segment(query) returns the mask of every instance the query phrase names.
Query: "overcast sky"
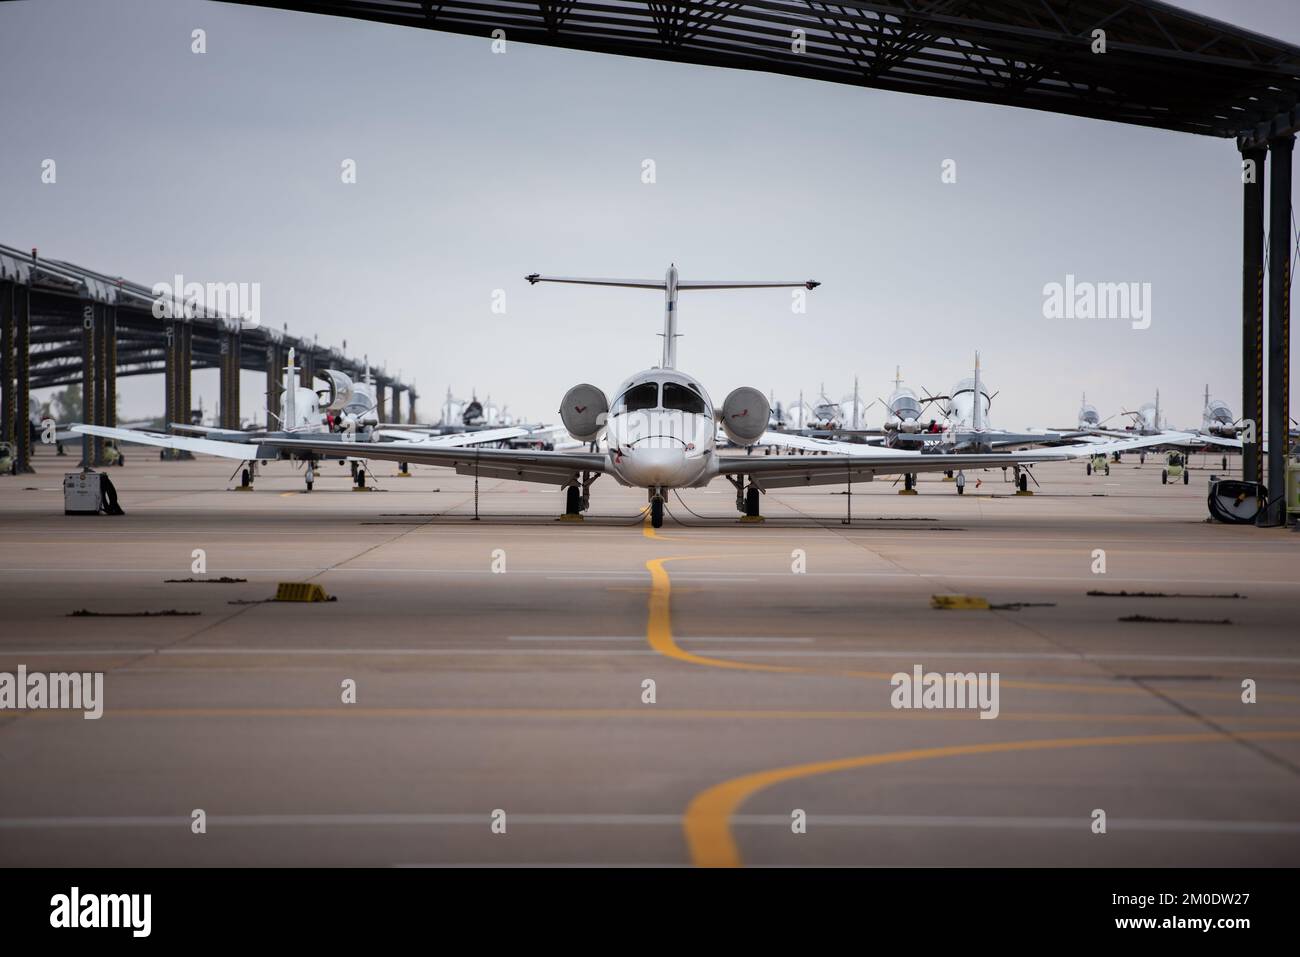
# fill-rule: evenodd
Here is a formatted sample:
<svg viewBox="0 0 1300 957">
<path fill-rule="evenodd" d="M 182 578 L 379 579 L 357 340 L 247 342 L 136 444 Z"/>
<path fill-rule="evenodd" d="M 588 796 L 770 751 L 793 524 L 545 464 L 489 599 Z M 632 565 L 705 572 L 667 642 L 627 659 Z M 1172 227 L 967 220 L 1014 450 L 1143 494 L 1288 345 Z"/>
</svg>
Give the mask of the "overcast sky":
<svg viewBox="0 0 1300 957">
<path fill-rule="evenodd" d="M 182 272 L 191 281 L 260 282 L 262 321 L 362 354 L 418 383 L 423 418 L 435 417 L 443 392 L 488 394 L 520 415 L 554 420 L 560 397 L 576 381 L 607 389 L 659 359 L 662 301 L 654 292 L 527 286 L 525 273 L 656 278 L 674 261 L 685 278 L 820 279 L 805 315 L 792 314 L 787 290 L 687 293 L 681 301 L 679 367 L 702 380 L 717 402 L 738 384 L 813 399 L 822 384 L 838 400 L 859 376 L 865 396 L 886 395 L 897 363 L 909 384 L 940 392 L 968 373 L 976 348 L 995 398 L 992 424 L 1010 427 L 1072 423 L 1083 391 L 1104 415 L 1149 400 L 1157 387 L 1173 425 L 1197 424 L 1206 383 L 1240 415 L 1240 160 L 1232 142 L 1028 111 L 881 92 L 800 79 L 509 44 L 506 55 L 493 55 L 490 40 L 197 0 L 24 0 L 0 4 L 1 242 L 151 284 Z M 1122 320 L 1044 319 L 1043 287 L 1070 274 L 1087 281 L 1151 283 L 1152 324 L 1143 331 Z M 1182 6 L 1300 44 L 1300 5 L 1293 0 L 1182 0 Z M 160 376 L 121 380 L 123 419 L 162 412 Z M 261 417 L 263 380 L 245 373 L 241 410 Z M 217 394 L 215 370 L 196 375 L 194 390 L 210 409 Z M 41 184 L 41 161 L 57 160 L 57 184 Z M 206 30 L 207 53 L 191 53 L 191 31 Z M 356 160 L 357 183 L 341 183 L 343 160 Z M 658 182 L 642 184 L 642 160 L 654 159 Z M 941 182 L 942 162 L 956 161 L 957 183 Z M 505 289 L 506 314 L 491 312 L 495 289 Z"/>
</svg>

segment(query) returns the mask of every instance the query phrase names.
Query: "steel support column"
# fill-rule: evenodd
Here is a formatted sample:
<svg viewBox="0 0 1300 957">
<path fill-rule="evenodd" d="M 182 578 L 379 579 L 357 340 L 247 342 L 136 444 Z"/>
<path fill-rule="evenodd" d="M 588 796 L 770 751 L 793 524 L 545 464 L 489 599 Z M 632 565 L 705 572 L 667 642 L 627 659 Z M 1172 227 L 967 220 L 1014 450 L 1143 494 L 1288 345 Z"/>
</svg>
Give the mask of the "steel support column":
<svg viewBox="0 0 1300 957">
<path fill-rule="evenodd" d="M 241 338 L 238 332 L 222 331 L 220 335 L 220 389 L 221 399 L 220 422 L 223 427 L 229 429 L 238 429 L 240 425 L 239 395 L 240 391 L 240 371 L 242 366 L 241 347 Z"/>
<path fill-rule="evenodd" d="M 266 353 L 266 395 L 267 429 L 278 429 L 284 427 L 280 420 L 282 414 L 281 391 L 281 367 L 285 364 L 282 360 L 279 343 L 268 342 Z"/>
<path fill-rule="evenodd" d="M 413 388 L 408 391 L 409 413 L 408 424 L 417 424 L 416 404 L 417 396 Z"/>
<path fill-rule="evenodd" d="M 117 367 L 117 313 L 115 305 L 105 305 L 103 309 L 105 346 L 104 380 L 105 388 L 103 421 L 106 426 L 113 427 L 117 425 L 116 389 Z"/>
<path fill-rule="evenodd" d="M 1243 481 L 1259 482 L 1262 471 L 1263 441 L 1263 380 L 1262 376 L 1263 354 L 1264 255 L 1265 251 L 1264 228 L 1266 148 L 1250 148 L 1242 151 L 1243 169 L 1242 338 L 1242 418 L 1255 433 L 1253 442 L 1243 441 L 1242 454 Z"/>
<path fill-rule="evenodd" d="M 106 308 L 103 303 L 92 303 L 93 325 L 93 339 L 95 356 L 94 369 L 94 397 L 92 419 L 94 425 L 103 426 L 107 424 L 105 411 L 107 403 L 107 365 Z M 104 439 L 96 436 L 92 444 L 94 466 L 104 466 Z"/>
<path fill-rule="evenodd" d="M 192 350 L 194 326 L 188 322 L 182 322 L 179 329 L 180 339 L 180 364 L 177 371 L 179 388 L 178 395 L 177 421 L 187 424 L 192 424 L 192 373 L 193 367 Z M 180 457 L 190 458 L 190 453 L 184 451 Z"/>
<path fill-rule="evenodd" d="M 30 287 L 15 284 L 14 291 L 15 338 L 14 344 L 16 372 L 15 396 L 13 425 L 16 450 L 15 463 L 17 473 L 33 472 L 31 465 L 30 395 L 31 335 L 30 308 Z"/>
<path fill-rule="evenodd" d="M 0 442 L 12 443 L 14 434 L 15 391 L 14 386 L 14 283 L 4 282 L 0 284 Z"/>
<path fill-rule="evenodd" d="M 402 388 L 400 384 L 394 383 L 392 386 L 392 402 L 391 407 L 392 421 L 400 424 L 401 418 L 401 396 Z"/>
<path fill-rule="evenodd" d="M 386 399 L 387 385 L 381 380 L 375 379 L 375 389 L 377 408 L 377 415 L 380 422 L 387 422 L 387 408 Z"/>
<path fill-rule="evenodd" d="M 163 432 L 170 431 L 171 423 L 177 420 L 179 404 L 179 386 L 178 377 L 180 345 L 180 323 L 174 320 L 167 320 L 164 325 L 165 346 L 164 351 L 165 360 L 164 369 L 164 413 Z M 171 459 L 176 457 L 172 449 L 164 449 L 161 453 L 162 459 Z"/>
<path fill-rule="evenodd" d="M 96 347 L 95 349 L 96 306 L 93 302 L 82 301 L 82 331 L 81 335 L 82 357 L 82 409 L 81 422 L 88 424 L 96 424 L 95 414 L 97 386 L 95 371 Z M 88 435 L 82 435 L 82 443 L 81 468 L 87 468 L 97 464 L 95 438 Z"/>
<path fill-rule="evenodd" d="M 1279 526 L 1285 523 L 1285 466 L 1289 442 L 1289 352 L 1291 225 L 1293 135 L 1271 140 L 1272 160 L 1270 174 L 1269 284 L 1267 433 L 1268 441 L 1266 478 L 1270 502 L 1258 518 L 1258 525 Z"/>
</svg>

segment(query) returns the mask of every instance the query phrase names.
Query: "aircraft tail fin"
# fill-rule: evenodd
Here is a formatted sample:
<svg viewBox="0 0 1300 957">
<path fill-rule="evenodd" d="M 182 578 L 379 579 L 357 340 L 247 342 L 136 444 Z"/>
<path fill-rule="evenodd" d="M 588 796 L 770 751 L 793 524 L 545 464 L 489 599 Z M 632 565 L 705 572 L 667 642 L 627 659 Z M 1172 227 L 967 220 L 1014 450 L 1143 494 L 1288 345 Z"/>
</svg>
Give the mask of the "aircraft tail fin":
<svg viewBox="0 0 1300 957">
<path fill-rule="evenodd" d="M 665 293 L 665 311 L 662 368 L 674 368 L 678 334 L 676 330 L 676 304 L 679 291 L 685 289 L 697 290 L 794 287 L 801 287 L 811 290 L 821 284 L 816 281 L 810 280 L 794 282 L 758 282 L 713 280 L 701 281 L 679 281 L 676 266 L 671 264 L 663 280 L 637 279 L 610 279 L 544 276 L 538 273 L 529 274 L 524 278 L 531 284 L 546 282 L 659 290 Z"/>
</svg>

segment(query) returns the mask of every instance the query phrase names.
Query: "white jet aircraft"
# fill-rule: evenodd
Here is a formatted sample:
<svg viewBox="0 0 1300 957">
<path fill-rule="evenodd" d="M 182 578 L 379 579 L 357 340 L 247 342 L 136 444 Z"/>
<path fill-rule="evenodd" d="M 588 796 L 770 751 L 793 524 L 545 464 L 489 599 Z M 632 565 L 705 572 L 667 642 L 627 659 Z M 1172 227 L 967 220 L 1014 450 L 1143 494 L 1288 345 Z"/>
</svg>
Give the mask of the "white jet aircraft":
<svg viewBox="0 0 1300 957">
<path fill-rule="evenodd" d="M 647 491 L 652 526 L 661 527 L 666 497 L 672 489 L 703 487 L 722 476 L 736 488 L 736 507 L 748 517 L 759 518 L 760 495 L 773 488 L 869 481 L 878 474 L 1026 465 L 1091 455 L 1099 446 L 1002 454 L 927 454 L 844 443 L 825 443 L 844 451 L 830 455 L 754 457 L 718 455 L 717 425 L 734 444 L 748 446 L 768 437 L 769 401 L 757 388 L 739 387 L 716 408 L 700 382 L 676 368 L 678 294 L 687 291 L 756 288 L 816 288 L 817 282 L 680 281 L 676 267 L 671 265 L 663 279 L 584 279 L 528 275 L 526 281 L 606 286 L 662 291 L 665 301 L 662 365 L 632 375 L 617 388 L 612 404 L 598 387 L 583 382 L 565 393 L 560 410 L 562 421 L 575 441 L 599 444 L 593 451 L 431 448 L 418 443 L 376 442 L 363 453 L 369 457 L 452 467 L 460 474 L 551 484 L 566 489 L 566 515 L 576 517 L 589 506 L 590 485 L 601 475 Z M 333 444 L 311 436 L 266 439 L 264 447 L 305 456 L 333 457 Z"/>
</svg>

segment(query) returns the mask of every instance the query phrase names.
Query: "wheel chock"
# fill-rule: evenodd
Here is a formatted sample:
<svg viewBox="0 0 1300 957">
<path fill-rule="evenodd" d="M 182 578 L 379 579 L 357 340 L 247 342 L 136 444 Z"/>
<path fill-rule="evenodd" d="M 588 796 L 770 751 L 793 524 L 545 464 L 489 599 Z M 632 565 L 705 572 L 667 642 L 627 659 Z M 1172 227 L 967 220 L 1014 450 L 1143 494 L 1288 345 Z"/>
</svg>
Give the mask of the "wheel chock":
<svg viewBox="0 0 1300 957">
<path fill-rule="evenodd" d="M 579 513 L 565 513 L 560 516 L 558 520 L 562 522 L 579 523 L 584 522 L 584 517 Z"/>
<path fill-rule="evenodd" d="M 277 592 L 274 600 L 278 602 L 324 602 L 337 600 L 327 595 L 320 584 L 301 582 L 279 582 L 277 588 Z"/>
<path fill-rule="evenodd" d="M 976 596 L 960 595 L 932 595 L 931 602 L 931 608 L 945 610 L 989 610 L 990 604 L 986 598 Z"/>
</svg>

